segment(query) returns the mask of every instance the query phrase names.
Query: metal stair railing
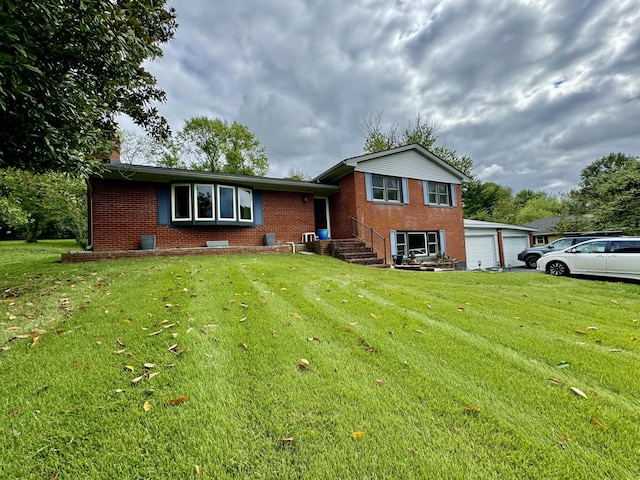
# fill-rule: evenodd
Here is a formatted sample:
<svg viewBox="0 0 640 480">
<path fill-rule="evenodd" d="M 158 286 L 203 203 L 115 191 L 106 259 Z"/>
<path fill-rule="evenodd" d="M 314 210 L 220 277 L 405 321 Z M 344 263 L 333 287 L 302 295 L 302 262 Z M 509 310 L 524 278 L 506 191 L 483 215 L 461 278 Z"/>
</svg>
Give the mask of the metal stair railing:
<svg viewBox="0 0 640 480">
<path fill-rule="evenodd" d="M 351 234 L 353 238 L 357 238 L 363 241 L 367 247 L 372 248 L 375 253 L 383 258 L 384 264 L 386 264 L 386 238 L 381 235 L 371 227 L 361 222 L 354 217 L 351 217 Z"/>
</svg>

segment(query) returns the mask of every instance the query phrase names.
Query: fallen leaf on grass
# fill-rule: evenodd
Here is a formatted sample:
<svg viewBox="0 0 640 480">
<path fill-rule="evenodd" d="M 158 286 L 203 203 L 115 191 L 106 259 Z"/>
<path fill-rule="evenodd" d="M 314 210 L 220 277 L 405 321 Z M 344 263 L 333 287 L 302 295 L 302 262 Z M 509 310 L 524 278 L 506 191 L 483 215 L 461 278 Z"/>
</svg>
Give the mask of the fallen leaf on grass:
<svg viewBox="0 0 640 480">
<path fill-rule="evenodd" d="M 122 389 L 115 389 L 115 392 L 118 393 L 123 393 L 126 391 Z"/>
<path fill-rule="evenodd" d="M 294 436 L 289 437 L 280 439 L 280 441 L 282 444 L 286 444 L 291 443 L 294 441 Z"/>
<path fill-rule="evenodd" d="M 612 299 L 611 302 L 615 304 L 618 304 L 619 302 L 615 300 Z"/>
<path fill-rule="evenodd" d="M 598 327 L 593 326 L 589 326 L 588 325 L 587 330 L 598 330 Z"/>
<path fill-rule="evenodd" d="M 176 344 L 171 345 L 168 349 L 170 351 L 177 351 L 180 347 L 178 346 L 180 345 L 176 343 Z"/>
<path fill-rule="evenodd" d="M 121 347 L 126 347 L 126 346 L 118 337 L 116 340 L 116 345 L 120 346 Z"/>
<path fill-rule="evenodd" d="M 143 375 L 140 376 L 132 379 L 130 381 L 132 384 L 136 384 L 140 382 L 145 376 Z"/>
<path fill-rule="evenodd" d="M 46 333 L 46 330 L 40 329 L 32 329 L 30 333 L 33 335 L 40 335 Z"/>
<path fill-rule="evenodd" d="M 308 360 L 304 358 L 301 358 L 298 362 L 298 366 L 300 369 L 301 370 L 306 370 L 310 368 L 310 364 Z"/>
<path fill-rule="evenodd" d="M 19 334 L 21 335 L 16 335 L 8 339 L 7 341 L 10 342 L 17 339 L 26 339 L 30 337 L 32 335 L 28 334 Z"/>
<path fill-rule="evenodd" d="M 148 369 L 152 369 L 152 368 L 156 367 L 156 364 L 152 363 L 144 363 L 144 368 Z"/>
<path fill-rule="evenodd" d="M 464 409 L 464 413 L 469 414 L 476 414 L 481 410 L 476 406 L 469 406 Z"/>
<path fill-rule="evenodd" d="M 377 379 L 375 380 L 378 385 L 384 385 L 385 383 L 385 381 L 381 379 Z"/>
<path fill-rule="evenodd" d="M 135 371 L 135 367 L 131 365 L 125 365 L 124 368 L 126 370 L 128 370 L 132 372 Z"/>
<path fill-rule="evenodd" d="M 160 372 L 155 372 L 148 374 L 148 380 L 150 380 L 154 378 L 156 376 L 160 374 Z"/>
<path fill-rule="evenodd" d="M 606 426 L 599 421 L 593 417 L 590 418 L 590 423 L 591 423 L 596 426 L 602 430 L 607 430 L 607 426 Z"/>
<path fill-rule="evenodd" d="M 183 403 L 189 400 L 190 397 L 188 396 L 182 396 L 174 398 L 173 398 L 166 401 L 167 404 L 172 405 L 178 405 Z"/>
<path fill-rule="evenodd" d="M 159 334 L 163 331 L 162 330 L 158 330 L 158 331 L 150 333 L 150 334 L 147 335 L 149 336 L 154 336 Z"/>
<path fill-rule="evenodd" d="M 185 333 L 188 334 L 194 331 L 194 328 L 193 327 L 189 327 L 186 331 Z"/>
<path fill-rule="evenodd" d="M 7 351 L 12 347 L 8 346 L 2 346 L 1 348 L 0 346 L 0 350 L 3 351 Z"/>
<path fill-rule="evenodd" d="M 586 333 L 585 331 L 580 329 L 576 329 L 575 332 L 577 334 L 581 335 L 585 335 Z"/>
<path fill-rule="evenodd" d="M 248 348 L 247 344 L 243 343 L 239 343 L 241 344 L 239 346 L 244 349 L 247 350 L 245 349 L 249 349 Z"/>
<path fill-rule="evenodd" d="M 300 314 L 297 312 L 293 312 L 292 311 L 291 316 L 295 318 L 300 318 Z"/>
<path fill-rule="evenodd" d="M 424 331 L 423 330 L 417 329 L 416 332 L 420 334 L 424 334 Z"/>
<path fill-rule="evenodd" d="M 457 310 L 459 311 L 463 311 L 466 309 L 463 307 L 458 307 Z"/>
<path fill-rule="evenodd" d="M 362 431 L 353 431 L 355 432 L 351 432 L 350 434 L 353 439 L 359 439 L 365 436 L 366 434 L 366 432 Z"/>
<path fill-rule="evenodd" d="M 548 381 L 553 384 L 558 386 L 562 386 L 564 384 L 559 379 L 555 378 L 549 378 Z"/>
<path fill-rule="evenodd" d="M 125 349 L 121 349 L 121 350 L 114 351 L 113 353 L 117 355 L 119 355 L 125 352 L 126 351 Z"/>
<path fill-rule="evenodd" d="M 20 330 L 20 327 L 14 326 L 16 327 L 10 327 L 5 330 L 5 332 L 12 332 Z"/>
<path fill-rule="evenodd" d="M 149 401 L 148 400 L 144 402 L 143 406 L 143 410 L 146 412 L 150 411 L 151 407 L 151 405 Z"/>
<path fill-rule="evenodd" d="M 371 317 L 376 318 L 374 319 L 378 319 L 379 318 L 377 314 L 373 313 L 370 313 Z"/>
<path fill-rule="evenodd" d="M 200 475 L 200 468 L 196 463 L 195 468 L 195 473 L 196 475 Z"/>
<path fill-rule="evenodd" d="M 41 337 L 39 336 L 35 336 L 37 337 L 34 337 L 32 342 L 31 345 L 32 346 L 34 346 L 40 343 Z"/>
<path fill-rule="evenodd" d="M 307 341 L 314 342 L 320 342 L 320 339 L 317 337 L 313 337 L 311 338 L 307 338 Z"/>
<path fill-rule="evenodd" d="M 171 323 L 173 324 L 164 325 L 163 328 L 166 329 L 171 328 L 177 324 L 175 323 Z"/>
<path fill-rule="evenodd" d="M 582 398 L 586 399 L 588 398 L 586 394 L 582 391 L 579 389 L 575 387 L 570 387 L 570 390 L 576 395 Z"/>
</svg>

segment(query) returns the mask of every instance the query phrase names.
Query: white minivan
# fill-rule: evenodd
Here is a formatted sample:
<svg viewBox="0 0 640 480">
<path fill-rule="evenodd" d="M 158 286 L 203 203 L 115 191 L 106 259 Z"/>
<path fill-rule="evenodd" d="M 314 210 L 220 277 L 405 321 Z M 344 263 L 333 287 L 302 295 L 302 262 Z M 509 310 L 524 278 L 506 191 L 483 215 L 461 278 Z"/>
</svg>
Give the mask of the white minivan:
<svg viewBox="0 0 640 480">
<path fill-rule="evenodd" d="M 590 240 L 557 252 L 551 252 L 543 255 L 537 262 L 537 269 L 550 274 L 558 276 L 573 274 L 602 276 L 635 279 L 640 279 L 640 237 L 613 237 Z"/>
</svg>

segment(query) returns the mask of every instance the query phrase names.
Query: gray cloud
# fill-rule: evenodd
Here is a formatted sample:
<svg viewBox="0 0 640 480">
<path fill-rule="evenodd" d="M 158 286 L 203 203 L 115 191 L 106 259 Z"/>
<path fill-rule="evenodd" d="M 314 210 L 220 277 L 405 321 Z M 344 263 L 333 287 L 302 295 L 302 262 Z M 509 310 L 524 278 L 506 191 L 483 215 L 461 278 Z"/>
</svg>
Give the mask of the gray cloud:
<svg viewBox="0 0 640 480">
<path fill-rule="evenodd" d="M 613 151 L 640 155 L 640 54 L 640 1 L 597 0 L 576 2 L 469 0 L 396 0 L 356 0 L 352 2 L 283 0 L 277 2 L 174 0 L 181 26 L 175 39 L 165 47 L 165 59 L 148 65 L 169 97 L 160 110 L 176 130 L 191 116 L 205 115 L 244 122 L 266 147 L 271 163 L 271 175 L 282 176 L 293 166 L 315 176 L 342 158 L 361 154 L 364 136 L 360 120 L 375 110 L 384 110 L 385 121 L 404 123 L 418 113 L 439 124 L 439 143 L 473 157 L 479 177 L 512 187 L 516 191 L 526 187 L 554 192 L 567 191 L 578 183 L 580 170 L 590 162 Z"/>
</svg>

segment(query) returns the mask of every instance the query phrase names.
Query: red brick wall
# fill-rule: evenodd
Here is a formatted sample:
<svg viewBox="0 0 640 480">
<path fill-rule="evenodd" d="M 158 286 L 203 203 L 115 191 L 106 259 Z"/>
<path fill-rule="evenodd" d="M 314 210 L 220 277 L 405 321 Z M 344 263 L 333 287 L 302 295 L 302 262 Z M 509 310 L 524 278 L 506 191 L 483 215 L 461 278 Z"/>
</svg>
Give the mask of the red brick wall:
<svg viewBox="0 0 640 480">
<path fill-rule="evenodd" d="M 387 239 L 387 255 L 391 254 L 389 237 L 391 230 L 418 231 L 445 230 L 446 254 L 462 262 L 466 260 L 461 188 L 456 188 L 457 200 L 457 207 L 432 207 L 425 205 L 422 184 L 420 180 L 408 179 L 410 203 L 394 205 L 380 204 L 366 201 L 366 193 L 364 173 L 360 172 L 355 172 L 343 178 L 340 183 L 340 192 L 332 198 L 331 220 L 333 228 L 332 233 L 334 238 L 347 238 L 351 236 L 349 224 L 349 217 L 354 216 L 361 222 L 371 227 Z"/>
<path fill-rule="evenodd" d="M 262 191 L 263 211 L 263 226 L 251 227 L 194 226 L 176 227 L 158 224 L 158 183 L 118 181 L 98 179 L 92 179 L 93 243 L 93 251 L 137 250 L 141 248 L 140 235 L 156 235 L 156 249 L 173 248 L 204 247 L 207 241 L 218 240 L 228 240 L 230 246 L 259 246 L 264 244 L 264 234 L 275 233 L 277 243 L 292 241 L 297 243 L 301 242 L 302 233 L 314 230 L 314 205 L 311 194 L 307 203 L 303 203 L 303 194 L 299 193 Z"/>
</svg>

